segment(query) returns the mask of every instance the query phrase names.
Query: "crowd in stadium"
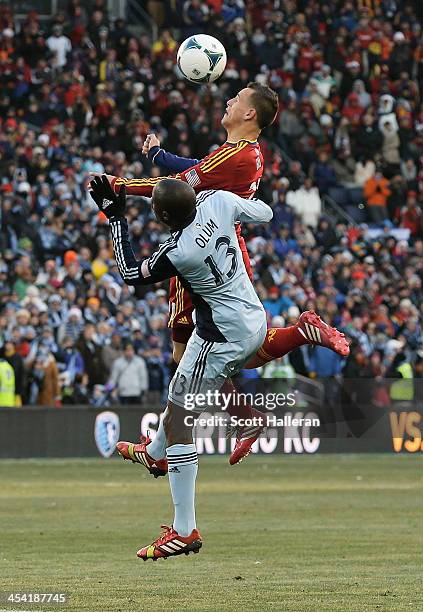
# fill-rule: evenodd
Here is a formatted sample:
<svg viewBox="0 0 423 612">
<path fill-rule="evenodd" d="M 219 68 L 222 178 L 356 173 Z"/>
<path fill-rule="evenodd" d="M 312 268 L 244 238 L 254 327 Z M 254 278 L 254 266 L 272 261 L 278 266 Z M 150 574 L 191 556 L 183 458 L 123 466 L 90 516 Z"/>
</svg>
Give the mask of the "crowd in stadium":
<svg viewBox="0 0 423 612">
<path fill-rule="evenodd" d="M 45 22 L 33 10 L 22 20 L 15 19 L 12 2 L 0 2 L 0 341 L 3 356 L 15 367 L 16 394 L 29 404 L 101 403 L 110 395 L 124 402 L 147 391 L 165 392 L 171 360 L 166 285 L 136 292 L 122 282 L 112 255 L 107 222 L 87 193 L 90 171 L 129 177 L 162 174 L 139 151 L 147 134 L 154 131 L 165 149 L 183 156 L 201 158 L 226 139 L 220 121 L 227 100 L 252 79 L 268 84 L 280 94 L 280 112 L 273 126 L 264 132 L 261 144 L 266 161 L 258 196 L 273 206 L 274 217 L 269 227 L 243 227 L 254 266 L 255 285 L 273 325 L 282 326 L 295 321 L 300 311 L 311 308 L 350 336 L 354 345 L 347 363 L 325 349 L 299 350 L 290 356 L 290 367 L 304 376 L 325 377 L 341 374 L 352 377 L 397 376 L 402 363 L 411 364 L 417 377 L 422 370 L 423 176 L 423 35 L 413 2 L 390 0 L 283 0 L 272 2 L 247 0 L 150 2 L 144 6 L 158 26 L 159 38 L 153 42 L 149 29 L 135 37 L 124 20 L 109 17 L 105 0 L 70 0 L 67 9 Z M 200 32 L 216 35 L 227 48 L 228 68 L 216 85 L 195 86 L 180 77 L 175 63 L 178 44 L 188 35 Z M 129 199 L 129 215 L 133 248 L 139 258 L 148 255 L 167 235 L 154 219 L 147 199 Z M 324 214 L 324 198 L 336 203 L 348 216 Z M 133 368 L 134 376 L 122 381 L 122 360 Z"/>
</svg>

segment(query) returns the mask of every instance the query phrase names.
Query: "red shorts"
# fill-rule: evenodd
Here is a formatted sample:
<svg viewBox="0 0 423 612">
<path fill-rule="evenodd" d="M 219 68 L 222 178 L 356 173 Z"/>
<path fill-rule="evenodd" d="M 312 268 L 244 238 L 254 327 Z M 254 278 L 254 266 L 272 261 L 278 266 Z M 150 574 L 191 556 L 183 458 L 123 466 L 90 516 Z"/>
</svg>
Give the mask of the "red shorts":
<svg viewBox="0 0 423 612">
<path fill-rule="evenodd" d="M 183 344 L 187 343 L 195 327 L 192 315 L 194 309 L 189 292 L 183 287 L 178 277 L 170 278 L 169 305 L 169 318 L 168 327 L 172 329 L 172 338 L 174 342 L 178 342 Z M 241 227 L 238 223 L 236 227 L 238 242 L 242 253 L 244 264 L 250 279 L 252 279 L 252 270 L 250 261 L 244 238 L 240 234 Z"/>
</svg>

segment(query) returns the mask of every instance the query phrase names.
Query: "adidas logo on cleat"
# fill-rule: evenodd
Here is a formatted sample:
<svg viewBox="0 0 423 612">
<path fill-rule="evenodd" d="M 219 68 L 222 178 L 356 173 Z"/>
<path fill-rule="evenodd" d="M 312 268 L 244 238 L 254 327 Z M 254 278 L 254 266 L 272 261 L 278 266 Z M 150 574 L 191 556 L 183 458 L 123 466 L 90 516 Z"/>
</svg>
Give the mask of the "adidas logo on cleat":
<svg viewBox="0 0 423 612">
<path fill-rule="evenodd" d="M 163 535 L 149 545 L 141 549 L 137 552 L 137 556 L 145 561 L 151 559 L 154 561 L 160 558 L 166 558 L 172 556 L 176 556 L 184 554 L 187 555 L 191 552 L 198 553 L 202 546 L 202 540 L 198 530 L 194 529 L 189 536 L 181 536 L 170 527 L 166 526 L 161 526 L 164 530 Z"/>
<path fill-rule="evenodd" d="M 305 330 L 306 334 L 301 328 L 299 328 L 299 332 L 308 340 L 315 343 L 321 343 L 321 339 L 320 330 L 316 327 L 307 323 L 305 323 Z"/>
</svg>

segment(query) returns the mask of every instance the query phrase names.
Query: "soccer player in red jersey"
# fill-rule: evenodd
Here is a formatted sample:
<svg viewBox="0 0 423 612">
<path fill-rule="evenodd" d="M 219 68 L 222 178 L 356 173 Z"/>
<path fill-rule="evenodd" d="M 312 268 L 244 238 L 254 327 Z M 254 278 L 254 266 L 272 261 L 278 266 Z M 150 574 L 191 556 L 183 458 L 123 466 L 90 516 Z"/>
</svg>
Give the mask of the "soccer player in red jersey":
<svg viewBox="0 0 423 612">
<path fill-rule="evenodd" d="M 244 198 L 252 197 L 256 191 L 263 173 L 263 158 L 258 141 L 261 130 L 270 125 L 275 119 L 278 109 L 278 95 L 269 88 L 256 83 L 249 83 L 247 87 L 241 90 L 235 97 L 228 101 L 221 125 L 227 130 L 227 139 L 225 143 L 202 160 L 186 159 L 164 152 L 151 134 L 147 139 L 142 152 L 149 154 L 153 161 L 176 173 L 172 176 L 190 184 L 196 192 L 208 189 L 218 189 L 230 191 Z M 248 366 L 255 367 L 282 356 L 305 343 L 320 344 L 339 351 L 346 351 L 345 343 L 338 331 L 328 326 L 314 313 L 303 313 L 295 326 L 270 329 L 260 352 Z M 172 329 L 175 362 L 179 363 L 194 327 L 192 316 L 193 308 L 189 295 L 176 279 L 171 279 L 170 294 L 170 316 L 169 325 Z M 132 179 L 108 176 L 110 182 L 115 191 L 119 191 L 121 185 L 125 185 L 127 195 L 150 196 L 154 187 L 163 177 Z M 127 443 L 119 449 L 125 458 L 139 462 L 138 457 L 145 452 L 148 443 L 147 463 L 151 459 L 161 460 L 164 441 L 161 429 L 154 441 L 146 440 L 135 448 L 136 456 L 127 450 Z M 263 428 L 259 427 L 253 430 L 238 429 L 236 446 L 230 457 L 230 463 L 234 464 L 248 454 L 252 445 L 259 436 Z M 249 406 L 228 406 L 228 414 L 239 418 L 249 419 L 262 414 Z M 246 268 L 251 279 L 252 272 L 246 245 L 238 225 L 237 235 Z M 226 383 L 224 392 L 231 393 L 230 383 Z"/>
<path fill-rule="evenodd" d="M 228 102 L 221 124 L 227 131 L 227 140 L 223 145 L 201 160 L 182 158 L 163 151 L 154 135 L 148 136 L 143 148 L 153 162 L 174 172 L 174 178 L 178 178 L 190 184 L 196 192 L 211 189 L 227 190 L 245 198 L 254 196 L 263 173 L 263 157 L 257 140 L 261 130 L 272 123 L 278 110 L 278 97 L 270 88 L 255 83 L 251 83 Z M 187 342 L 194 328 L 192 317 L 193 307 L 188 293 L 176 278 L 170 281 L 170 311 L 169 326 L 172 330 L 172 336 L 174 344 L 174 359 L 178 363 L 182 356 Z M 151 196 L 153 186 L 164 177 L 132 179 L 108 177 L 116 191 L 125 183 L 127 195 Z M 246 245 L 241 233 L 241 227 L 238 223 L 237 234 L 239 243 L 248 274 L 252 278 L 252 272 Z"/>
</svg>

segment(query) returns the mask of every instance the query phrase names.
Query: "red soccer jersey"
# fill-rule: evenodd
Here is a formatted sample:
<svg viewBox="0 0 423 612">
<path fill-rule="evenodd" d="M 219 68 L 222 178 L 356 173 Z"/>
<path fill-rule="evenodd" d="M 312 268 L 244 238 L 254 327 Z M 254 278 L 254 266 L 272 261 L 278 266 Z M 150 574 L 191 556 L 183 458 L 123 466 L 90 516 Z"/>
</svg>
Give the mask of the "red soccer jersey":
<svg viewBox="0 0 423 612">
<path fill-rule="evenodd" d="M 183 180 L 192 186 L 196 192 L 211 189 L 218 189 L 227 190 L 245 198 L 252 197 L 257 189 L 263 172 L 263 157 L 258 143 L 245 140 L 241 140 L 236 143 L 225 143 L 207 156 L 197 164 L 186 170 L 170 177 Z M 150 196 L 155 185 L 164 177 L 133 179 L 115 177 L 111 183 L 115 188 L 125 183 L 127 195 Z"/>
<path fill-rule="evenodd" d="M 360 29 L 355 32 L 355 36 L 358 40 L 362 49 L 368 49 L 369 46 L 372 40 L 374 33 L 373 29 L 371 28 L 368 28 L 364 29 Z"/>
</svg>

